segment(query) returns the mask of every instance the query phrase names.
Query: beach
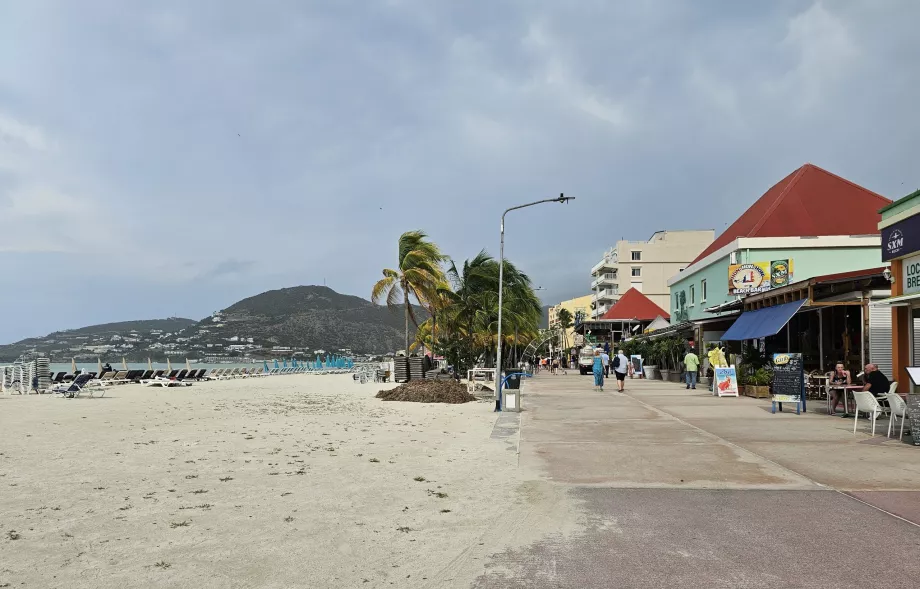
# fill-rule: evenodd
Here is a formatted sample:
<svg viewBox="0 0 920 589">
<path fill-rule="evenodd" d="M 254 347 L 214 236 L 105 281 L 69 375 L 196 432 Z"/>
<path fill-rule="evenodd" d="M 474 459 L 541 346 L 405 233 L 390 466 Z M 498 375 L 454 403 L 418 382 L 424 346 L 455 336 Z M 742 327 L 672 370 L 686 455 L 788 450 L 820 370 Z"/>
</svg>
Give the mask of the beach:
<svg viewBox="0 0 920 589">
<path fill-rule="evenodd" d="M 5 439 L 0 456 L 0 531 L 3 535 L 0 587 L 468 587 L 498 545 L 540 536 L 542 527 L 559 528 L 537 508 L 563 505 L 559 498 L 528 485 L 517 469 L 517 431 L 513 423 L 497 435 L 491 401 L 452 405 L 383 402 L 372 396 L 393 384 L 359 384 L 349 375 L 295 375 L 198 383 L 191 387 L 162 389 L 128 385 L 110 388 L 103 397 L 0 396 L 0 420 Z"/>
</svg>

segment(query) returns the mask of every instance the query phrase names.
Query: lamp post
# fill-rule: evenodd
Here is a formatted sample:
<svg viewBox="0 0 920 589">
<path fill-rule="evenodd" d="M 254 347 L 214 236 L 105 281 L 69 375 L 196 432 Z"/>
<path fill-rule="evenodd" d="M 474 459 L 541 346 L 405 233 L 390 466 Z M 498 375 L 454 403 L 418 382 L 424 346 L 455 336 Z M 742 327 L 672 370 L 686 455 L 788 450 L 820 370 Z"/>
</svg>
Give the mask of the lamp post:
<svg viewBox="0 0 920 589">
<path fill-rule="evenodd" d="M 561 192 L 558 198 L 549 199 L 545 199 L 509 208 L 505 210 L 501 217 L 500 236 L 500 262 L 498 310 L 497 345 L 495 387 L 495 394 L 496 402 L 495 411 L 501 411 L 502 403 L 501 385 L 502 375 L 502 316 L 503 294 L 503 277 L 504 259 L 503 255 L 504 245 L 504 239 L 505 217 L 509 212 L 544 203 L 566 203 L 575 197 L 566 197 Z"/>
</svg>

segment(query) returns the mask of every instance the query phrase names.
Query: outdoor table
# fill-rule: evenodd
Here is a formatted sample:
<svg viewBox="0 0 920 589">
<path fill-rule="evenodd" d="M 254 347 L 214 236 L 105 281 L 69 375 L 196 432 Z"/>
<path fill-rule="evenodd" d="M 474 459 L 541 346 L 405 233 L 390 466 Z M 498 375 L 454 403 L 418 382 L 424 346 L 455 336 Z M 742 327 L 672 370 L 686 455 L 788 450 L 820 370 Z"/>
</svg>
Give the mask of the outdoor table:
<svg viewBox="0 0 920 589">
<path fill-rule="evenodd" d="M 834 390 L 840 390 L 844 392 L 844 410 L 845 412 L 843 417 L 850 417 L 848 406 L 848 393 L 852 391 L 862 390 L 863 385 L 831 385 L 827 388 Z M 855 406 L 855 397 L 854 399 L 854 408 Z"/>
</svg>

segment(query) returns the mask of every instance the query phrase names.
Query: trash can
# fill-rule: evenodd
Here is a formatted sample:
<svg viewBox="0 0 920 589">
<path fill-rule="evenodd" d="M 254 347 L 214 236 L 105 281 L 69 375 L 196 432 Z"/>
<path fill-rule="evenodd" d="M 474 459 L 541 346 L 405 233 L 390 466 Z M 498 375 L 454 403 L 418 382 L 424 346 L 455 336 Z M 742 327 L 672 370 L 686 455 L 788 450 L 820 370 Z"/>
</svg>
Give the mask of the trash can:
<svg viewBox="0 0 920 589">
<path fill-rule="evenodd" d="M 520 382 L 521 376 L 520 371 L 514 370 L 504 370 L 505 381 L 504 388 L 509 389 L 513 389 L 517 390 L 520 389 Z"/>
</svg>

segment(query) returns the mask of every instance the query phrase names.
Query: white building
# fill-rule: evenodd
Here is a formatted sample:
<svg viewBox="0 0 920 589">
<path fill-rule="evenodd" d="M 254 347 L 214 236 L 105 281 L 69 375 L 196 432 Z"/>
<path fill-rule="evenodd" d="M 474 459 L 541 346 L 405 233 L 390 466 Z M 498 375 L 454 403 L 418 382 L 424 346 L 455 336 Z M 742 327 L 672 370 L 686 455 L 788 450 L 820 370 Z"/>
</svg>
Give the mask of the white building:
<svg viewBox="0 0 920 589">
<path fill-rule="evenodd" d="M 714 230 L 666 230 L 655 232 L 648 241 L 618 241 L 616 245 L 605 252 L 602 258 L 591 270 L 592 279 L 591 288 L 595 300 L 591 317 L 595 318 L 607 312 L 628 289 L 634 288 L 645 295 L 664 310 L 670 308 L 670 294 L 667 281 L 683 269 L 714 241 Z"/>
</svg>

